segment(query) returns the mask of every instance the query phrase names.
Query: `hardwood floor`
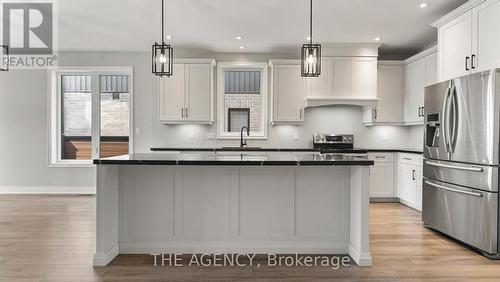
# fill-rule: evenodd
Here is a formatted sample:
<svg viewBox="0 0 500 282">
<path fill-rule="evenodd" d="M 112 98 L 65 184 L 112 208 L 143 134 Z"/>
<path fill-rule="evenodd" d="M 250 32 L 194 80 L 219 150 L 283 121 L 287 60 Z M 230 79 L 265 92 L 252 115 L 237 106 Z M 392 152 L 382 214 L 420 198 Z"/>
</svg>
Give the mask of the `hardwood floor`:
<svg viewBox="0 0 500 282">
<path fill-rule="evenodd" d="M 420 218 L 420 213 L 398 204 L 371 204 L 371 250 L 375 266 L 368 268 L 362 268 L 354 266 L 334 270 L 327 267 L 245 267 L 241 268 L 233 267 L 153 267 L 152 257 L 140 255 L 121 255 L 106 267 L 91 267 L 91 261 L 95 246 L 94 238 L 95 226 L 95 198 L 88 196 L 24 196 L 2 195 L 0 199 L 0 281 L 150 281 L 179 280 L 188 281 L 199 280 L 208 281 L 233 280 L 252 281 L 280 280 L 297 281 L 325 280 L 348 281 L 490 281 L 500 280 L 500 261 L 488 260 L 473 251 L 423 227 Z"/>
</svg>

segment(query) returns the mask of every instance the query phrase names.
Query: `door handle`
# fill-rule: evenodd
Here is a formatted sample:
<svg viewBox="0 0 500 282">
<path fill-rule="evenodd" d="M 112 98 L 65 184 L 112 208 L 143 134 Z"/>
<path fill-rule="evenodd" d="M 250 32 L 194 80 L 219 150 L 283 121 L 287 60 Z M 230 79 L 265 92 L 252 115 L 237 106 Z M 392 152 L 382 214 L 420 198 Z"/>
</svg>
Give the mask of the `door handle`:
<svg viewBox="0 0 500 282">
<path fill-rule="evenodd" d="M 453 90 L 451 93 L 451 105 L 453 110 L 453 114 L 452 118 L 453 126 L 451 129 L 450 152 L 454 153 L 456 146 L 458 134 L 458 121 L 459 119 L 458 114 L 459 116 L 458 101 L 457 86 L 455 85 L 453 86 Z"/>
<path fill-rule="evenodd" d="M 374 109 L 374 118 L 377 119 L 378 113 L 377 114 L 377 109 Z"/>
<path fill-rule="evenodd" d="M 465 59 L 465 70 L 468 71 L 470 70 L 469 65 L 469 61 L 470 57 L 468 55 Z"/>
<path fill-rule="evenodd" d="M 415 175 L 415 170 L 412 170 L 412 180 L 416 180 Z"/>
<path fill-rule="evenodd" d="M 419 107 L 418 110 L 418 117 L 421 117 L 421 107 Z"/>
<path fill-rule="evenodd" d="M 181 108 L 181 117 L 184 117 L 184 108 Z"/>
<path fill-rule="evenodd" d="M 448 153 L 450 152 L 449 145 L 449 141 L 448 122 L 449 124 L 448 115 L 448 101 L 452 86 L 451 81 L 450 84 L 446 90 L 444 99 L 442 111 L 443 117 L 443 128 L 442 126 L 443 134 L 443 140 L 445 148 L 445 152 Z"/>
<path fill-rule="evenodd" d="M 303 118 L 303 109 L 300 109 L 299 112 L 299 117 L 302 118 Z"/>
<path fill-rule="evenodd" d="M 478 197 L 482 197 L 484 195 L 481 193 L 472 192 L 468 191 L 464 191 L 447 187 L 445 187 L 445 186 L 433 183 L 426 180 L 425 183 L 428 185 L 445 190 L 462 194 L 470 195 Z"/>
<path fill-rule="evenodd" d="M 474 69 L 475 69 L 475 64 L 474 63 L 476 55 L 474 53 L 471 57 L 471 68 Z"/>
<path fill-rule="evenodd" d="M 186 117 L 190 116 L 188 114 L 188 108 L 185 108 L 185 117 Z"/>
<path fill-rule="evenodd" d="M 463 167 L 451 165 L 437 163 L 429 161 L 424 162 L 430 166 L 439 167 L 453 169 L 466 171 L 477 172 L 483 172 L 484 170 L 483 168 L 479 167 L 473 167 L 475 166 L 467 167 Z"/>
</svg>

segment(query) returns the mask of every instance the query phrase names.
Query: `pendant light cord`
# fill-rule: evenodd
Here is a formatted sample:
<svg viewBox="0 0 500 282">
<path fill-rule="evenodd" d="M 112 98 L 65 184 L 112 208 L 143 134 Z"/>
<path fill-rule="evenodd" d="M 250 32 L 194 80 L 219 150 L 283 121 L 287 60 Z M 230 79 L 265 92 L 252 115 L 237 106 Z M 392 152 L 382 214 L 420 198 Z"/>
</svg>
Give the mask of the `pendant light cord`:
<svg viewBox="0 0 500 282">
<path fill-rule="evenodd" d="M 312 26 L 313 22 L 312 18 L 313 14 L 312 8 L 313 10 L 313 0 L 310 0 L 310 34 L 309 39 L 310 37 L 309 43 L 312 44 Z"/>
<path fill-rule="evenodd" d="M 164 0 L 162 0 L 162 26 L 161 30 L 162 34 L 162 44 L 164 44 Z"/>
</svg>

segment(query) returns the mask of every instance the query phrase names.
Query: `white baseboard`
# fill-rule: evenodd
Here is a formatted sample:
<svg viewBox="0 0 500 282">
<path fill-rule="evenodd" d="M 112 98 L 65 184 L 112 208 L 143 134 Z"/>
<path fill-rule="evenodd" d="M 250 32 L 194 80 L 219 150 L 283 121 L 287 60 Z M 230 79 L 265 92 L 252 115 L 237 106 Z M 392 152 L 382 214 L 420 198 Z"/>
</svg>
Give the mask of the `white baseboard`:
<svg viewBox="0 0 500 282">
<path fill-rule="evenodd" d="M 115 245 L 105 252 L 98 252 L 94 254 L 93 261 L 92 260 L 93 266 L 105 266 L 107 265 L 120 253 L 118 244 L 116 243 Z"/>
<path fill-rule="evenodd" d="M 0 194 L 85 194 L 96 195 L 96 186 L 0 186 Z"/>
<path fill-rule="evenodd" d="M 358 265 L 359 266 L 363 267 L 372 266 L 372 258 L 370 253 L 361 253 L 354 245 L 350 244 L 349 245 L 349 254 L 351 257 Z"/>
</svg>

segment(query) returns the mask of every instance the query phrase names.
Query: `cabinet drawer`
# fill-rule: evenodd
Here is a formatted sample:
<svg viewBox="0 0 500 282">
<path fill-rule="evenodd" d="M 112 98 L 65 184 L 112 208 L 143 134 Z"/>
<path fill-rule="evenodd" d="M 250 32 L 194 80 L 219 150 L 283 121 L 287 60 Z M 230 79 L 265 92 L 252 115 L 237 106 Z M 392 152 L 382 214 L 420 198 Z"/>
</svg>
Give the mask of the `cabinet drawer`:
<svg viewBox="0 0 500 282">
<path fill-rule="evenodd" d="M 399 162 L 402 163 L 410 164 L 412 165 L 423 166 L 423 156 L 420 154 L 401 153 L 399 153 Z"/>
<path fill-rule="evenodd" d="M 369 159 L 374 161 L 377 162 L 393 162 L 394 160 L 394 154 L 392 153 L 369 153 L 368 156 Z"/>
</svg>

